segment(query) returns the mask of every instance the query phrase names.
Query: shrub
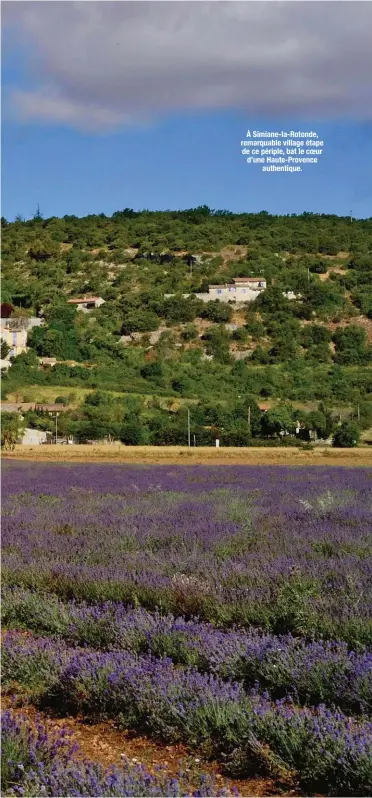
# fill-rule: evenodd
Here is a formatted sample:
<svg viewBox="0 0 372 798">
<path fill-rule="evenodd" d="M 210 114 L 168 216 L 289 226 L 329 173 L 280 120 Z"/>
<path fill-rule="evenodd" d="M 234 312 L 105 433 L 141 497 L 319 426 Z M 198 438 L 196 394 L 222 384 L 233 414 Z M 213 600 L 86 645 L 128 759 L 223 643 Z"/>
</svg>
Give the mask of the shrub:
<svg viewBox="0 0 372 798">
<path fill-rule="evenodd" d="M 353 422 L 345 421 L 341 425 L 336 431 L 333 438 L 333 444 L 335 447 L 346 448 L 352 448 L 358 445 L 360 438 L 360 429 L 357 423 Z"/>
</svg>

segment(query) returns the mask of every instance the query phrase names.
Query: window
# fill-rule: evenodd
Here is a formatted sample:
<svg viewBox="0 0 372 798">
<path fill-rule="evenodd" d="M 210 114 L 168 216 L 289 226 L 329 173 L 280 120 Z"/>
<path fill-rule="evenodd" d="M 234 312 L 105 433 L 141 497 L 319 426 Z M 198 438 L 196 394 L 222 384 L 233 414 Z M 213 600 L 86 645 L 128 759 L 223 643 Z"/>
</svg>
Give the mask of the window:
<svg viewBox="0 0 372 798">
<path fill-rule="evenodd" d="M 222 293 L 222 290 L 221 289 L 217 289 L 217 293 L 220 294 Z"/>
</svg>

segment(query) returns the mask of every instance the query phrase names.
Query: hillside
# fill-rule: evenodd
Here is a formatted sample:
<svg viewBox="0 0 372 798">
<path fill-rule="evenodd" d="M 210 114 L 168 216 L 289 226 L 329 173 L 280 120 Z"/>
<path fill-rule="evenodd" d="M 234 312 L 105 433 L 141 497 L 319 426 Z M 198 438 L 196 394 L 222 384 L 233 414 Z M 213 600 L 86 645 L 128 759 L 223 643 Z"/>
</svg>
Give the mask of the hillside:
<svg viewBox="0 0 372 798">
<path fill-rule="evenodd" d="M 27 352 L 17 355 L 3 379 L 3 396 L 18 401 L 54 401 L 60 397 L 71 406 L 61 419 L 62 431 L 98 439 L 108 434 L 130 443 L 178 443 L 185 440 L 186 407 L 192 404 L 191 434 L 201 443 L 212 443 L 217 434 L 225 444 L 241 445 L 253 437 L 276 437 L 283 430 L 293 433 L 298 419 L 305 437 L 310 428 L 326 438 L 340 421 L 357 421 L 362 430 L 371 426 L 372 369 L 372 219 L 360 220 L 305 213 L 299 216 L 280 217 L 267 214 L 233 214 L 202 207 L 186 211 L 138 212 L 127 209 L 111 215 L 43 219 L 38 211 L 32 220 L 2 221 L 3 282 L 2 291 L 2 315 L 11 316 L 13 325 L 28 326 L 27 318 L 42 317 L 42 325 L 27 329 Z M 200 300 L 211 286 L 228 285 L 238 277 L 259 277 L 267 284 L 254 301 L 239 303 Z M 67 300 L 91 296 L 104 300 L 100 306 L 83 313 Z M 54 358 L 52 365 L 40 366 L 39 358 Z M 34 413 L 28 424 L 40 426 L 40 418 Z M 41 419 L 46 429 L 51 420 Z"/>
</svg>

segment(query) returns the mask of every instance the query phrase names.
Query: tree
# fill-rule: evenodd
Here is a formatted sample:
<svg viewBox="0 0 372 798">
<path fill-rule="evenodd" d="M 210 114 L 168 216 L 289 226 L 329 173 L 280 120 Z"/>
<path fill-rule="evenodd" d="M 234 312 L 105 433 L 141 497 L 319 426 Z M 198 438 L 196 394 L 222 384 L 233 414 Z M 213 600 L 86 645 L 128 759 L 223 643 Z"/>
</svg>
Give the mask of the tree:
<svg viewBox="0 0 372 798">
<path fill-rule="evenodd" d="M 301 341 L 302 345 L 308 348 L 315 345 L 324 344 L 328 344 L 331 340 L 331 334 L 327 327 L 319 325 L 313 324 L 309 324 L 302 330 L 301 337 Z"/>
<path fill-rule="evenodd" d="M 256 308 L 263 312 L 276 314 L 280 311 L 290 314 L 291 312 L 291 307 L 290 302 L 283 294 L 282 289 L 276 286 L 268 286 L 263 292 L 259 294 L 254 304 Z"/>
<path fill-rule="evenodd" d="M 360 429 L 357 423 L 348 421 L 344 421 L 341 425 L 336 431 L 333 438 L 333 446 L 343 448 L 351 448 L 357 446 L 360 439 Z"/>
<path fill-rule="evenodd" d="M 60 404 L 64 406 L 68 405 L 69 403 L 68 397 L 65 395 L 57 395 L 54 400 L 55 404 Z"/>
<path fill-rule="evenodd" d="M 232 310 L 230 305 L 226 303 L 222 303 L 218 300 L 214 300 L 206 303 L 199 313 L 200 317 L 207 319 L 215 323 L 221 323 L 230 321 L 232 316 Z"/>
<path fill-rule="evenodd" d="M 356 325 L 350 325 L 342 329 L 338 329 L 332 337 L 336 347 L 336 352 L 335 361 L 342 365 L 354 365 L 366 363 L 372 360 L 372 350 L 367 347 L 367 335 L 364 329 Z"/>
<path fill-rule="evenodd" d="M 251 445 L 251 439 L 252 437 L 250 428 L 247 422 L 242 420 L 238 420 L 231 426 L 222 432 L 222 443 L 227 446 L 239 447 Z"/>
<path fill-rule="evenodd" d="M 5 412 L 1 414 L 1 448 L 13 450 L 18 439 L 19 433 L 20 422 L 18 413 L 13 413 Z"/>
<path fill-rule="evenodd" d="M 145 444 L 147 441 L 146 431 L 138 417 L 134 416 L 128 418 L 122 428 L 120 434 L 120 440 L 126 445 L 138 445 Z"/>
<path fill-rule="evenodd" d="M 11 350 L 10 346 L 8 344 L 4 339 L 0 339 L 0 355 L 1 359 L 6 359 L 7 356 Z"/>
<path fill-rule="evenodd" d="M 274 408 L 268 410 L 262 415 L 261 426 L 264 436 L 278 436 L 283 432 L 294 432 L 294 424 L 292 412 L 287 406 L 280 407 Z"/>
<path fill-rule="evenodd" d="M 145 379 L 157 380 L 161 380 L 163 376 L 163 368 L 161 362 L 157 361 L 154 361 L 147 364 L 141 368 L 140 372 L 141 376 Z"/>
<path fill-rule="evenodd" d="M 159 317 L 154 312 L 147 310 L 140 311 L 134 309 L 126 314 L 126 315 L 120 331 L 122 335 L 127 335 L 136 332 L 145 332 L 154 331 L 158 329 L 160 321 Z"/>
<path fill-rule="evenodd" d="M 198 332 L 197 328 L 194 324 L 190 323 L 188 323 L 181 332 L 181 336 L 182 340 L 187 341 L 195 340 L 198 336 Z"/>
<path fill-rule="evenodd" d="M 43 216 L 40 210 L 40 207 L 38 202 L 36 211 L 33 217 L 33 220 L 38 221 L 39 221 L 43 220 Z"/>
<path fill-rule="evenodd" d="M 32 260 L 39 261 L 46 261 L 54 257 L 58 254 L 59 249 L 56 243 L 46 238 L 39 238 L 34 241 L 28 252 L 29 256 Z"/>
</svg>

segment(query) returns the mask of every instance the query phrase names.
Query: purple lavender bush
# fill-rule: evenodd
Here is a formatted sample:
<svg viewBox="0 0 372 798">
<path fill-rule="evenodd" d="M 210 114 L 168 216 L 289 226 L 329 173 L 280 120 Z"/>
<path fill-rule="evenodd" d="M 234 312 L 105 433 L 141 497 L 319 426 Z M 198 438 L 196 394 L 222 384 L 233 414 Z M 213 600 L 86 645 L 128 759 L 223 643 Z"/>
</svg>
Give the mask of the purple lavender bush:
<svg viewBox="0 0 372 798">
<path fill-rule="evenodd" d="M 346 640 L 351 647 L 362 647 L 372 642 L 371 515 L 371 473 L 368 469 L 324 468 L 181 467 L 75 466 L 51 466 L 5 463 L 3 479 L 3 582 L 45 591 L 67 598 L 92 602 L 123 601 L 188 617 L 196 616 L 219 625 L 254 625 L 276 633 Z"/>
<path fill-rule="evenodd" d="M 11 462 L 3 467 L 3 624 L 9 629 L 27 630 L 46 637 L 38 639 L 11 631 L 5 637 L 3 648 L 4 687 L 14 693 L 23 691 L 40 704 L 93 717 L 111 717 L 124 726 L 164 740 L 181 741 L 223 761 L 226 768 L 238 774 L 275 773 L 282 768 L 296 773 L 302 791 L 332 795 L 372 795 L 372 728 L 366 717 L 371 712 L 372 634 L 372 473 L 369 469 L 264 467 L 135 467 L 106 465 L 49 466 Z"/>
<path fill-rule="evenodd" d="M 297 772 L 300 784 L 305 789 L 332 795 L 369 795 L 372 784 L 372 723 L 362 719 L 358 721 L 325 706 L 303 709 L 288 701 L 271 701 L 268 695 L 253 691 L 248 694 L 241 685 L 190 669 L 176 668 L 170 660 L 139 656 L 129 652 L 107 652 L 77 651 L 72 648 L 70 658 L 40 698 L 41 705 L 54 707 L 58 711 L 82 714 L 93 719 L 114 718 L 123 726 L 168 742 L 184 742 L 207 756 L 218 757 L 232 773 L 246 776 L 265 771 L 271 775 L 280 766 Z M 56 642 L 56 659 L 59 652 Z"/>
<path fill-rule="evenodd" d="M 160 773 L 156 776 L 151 775 L 144 766 L 126 762 L 120 767 L 112 766 L 106 770 L 100 765 L 77 756 L 80 748 L 70 740 L 66 729 L 50 734 L 38 719 L 33 725 L 26 716 L 16 716 L 10 711 L 2 713 L 1 782 L 2 794 L 8 796 L 103 796 L 134 796 L 211 796 L 228 796 L 228 791 L 217 787 L 212 777 L 208 774 L 203 774 L 196 780 L 200 782 L 192 787 L 187 782 L 186 773 L 180 772 L 177 778 L 170 778 Z"/>
<path fill-rule="evenodd" d="M 4 590 L 2 604 L 3 623 L 8 627 L 23 624 L 35 630 L 59 635 L 71 645 L 86 646 L 103 650 L 123 650 L 171 658 L 174 663 L 195 667 L 201 672 L 207 672 L 235 681 L 241 681 L 248 691 L 257 684 L 268 691 L 274 699 L 290 695 L 302 704 L 334 704 L 343 710 L 358 714 L 372 712 L 372 653 L 350 651 L 344 641 L 308 641 L 288 635 L 277 636 L 269 633 L 263 634 L 255 630 L 218 630 L 210 624 L 149 612 L 141 608 L 129 609 L 122 605 L 108 602 L 102 605 L 79 604 L 75 602 L 63 603 L 55 596 L 44 596 L 28 590 L 14 588 Z"/>
</svg>

